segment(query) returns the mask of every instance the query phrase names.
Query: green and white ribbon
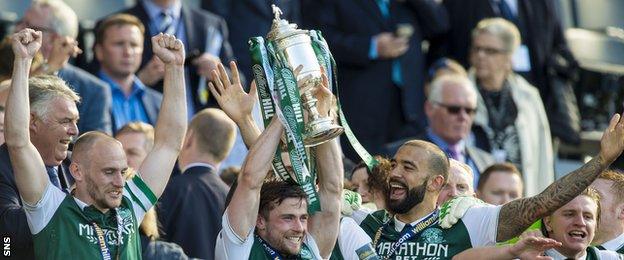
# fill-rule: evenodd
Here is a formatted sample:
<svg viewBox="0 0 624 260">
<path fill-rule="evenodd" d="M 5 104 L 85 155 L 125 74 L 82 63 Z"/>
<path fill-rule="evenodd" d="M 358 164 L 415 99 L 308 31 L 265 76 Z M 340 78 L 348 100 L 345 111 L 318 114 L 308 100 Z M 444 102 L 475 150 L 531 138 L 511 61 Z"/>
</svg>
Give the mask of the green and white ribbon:
<svg viewBox="0 0 624 260">
<path fill-rule="evenodd" d="M 271 120 L 266 115 L 265 111 L 271 111 L 268 107 L 269 101 L 262 101 L 262 97 L 270 96 L 272 98 L 273 110 L 280 120 L 284 125 L 287 138 L 288 151 L 295 177 L 295 182 L 301 186 L 308 196 L 308 211 L 312 213 L 320 210 L 320 205 L 315 187 L 315 181 L 316 175 L 314 171 L 309 171 L 308 163 L 308 158 L 303 140 L 303 132 L 305 128 L 302 108 L 300 100 L 299 89 L 297 85 L 296 78 L 281 53 L 276 52 L 271 42 L 265 43 L 260 37 L 252 38 L 250 49 L 255 66 L 262 63 L 264 73 L 256 73 L 259 74 L 264 74 L 271 82 L 264 80 L 264 86 L 258 86 L 265 123 Z M 279 173 L 283 180 L 292 180 L 289 176 L 287 177 Z M 281 160 L 281 151 L 275 155 Z M 254 74 L 261 70 L 254 68 Z M 259 62 L 257 61 L 269 61 L 267 62 Z M 261 94 L 260 89 L 264 89 Z M 273 89 L 276 85 L 277 89 Z"/>
<path fill-rule="evenodd" d="M 336 68 L 337 67 L 334 59 L 325 40 L 322 36 L 320 31 L 310 30 L 310 35 L 312 42 L 312 46 L 319 62 L 324 68 L 330 81 L 330 90 L 335 94 L 337 101 L 338 111 L 340 122 L 344 129 L 345 134 L 351 145 L 367 166 L 370 171 L 379 163 L 374 157 L 370 155 L 357 139 L 350 127 L 342 110 L 339 96 L 337 75 Z"/>
</svg>

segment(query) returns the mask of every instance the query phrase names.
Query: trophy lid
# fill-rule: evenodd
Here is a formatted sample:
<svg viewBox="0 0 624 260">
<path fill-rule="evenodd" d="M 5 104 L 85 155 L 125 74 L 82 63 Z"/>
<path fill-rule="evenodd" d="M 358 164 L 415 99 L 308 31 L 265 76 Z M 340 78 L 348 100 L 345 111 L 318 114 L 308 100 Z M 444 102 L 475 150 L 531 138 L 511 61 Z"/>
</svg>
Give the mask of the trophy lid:
<svg viewBox="0 0 624 260">
<path fill-rule="evenodd" d="M 281 39 L 298 34 L 303 34 L 307 33 L 307 30 L 297 29 L 297 25 L 293 23 L 290 23 L 286 20 L 280 18 L 280 15 L 284 15 L 280 8 L 273 4 L 272 7 L 274 18 L 271 29 L 267 35 L 267 39 L 273 41 Z"/>
</svg>

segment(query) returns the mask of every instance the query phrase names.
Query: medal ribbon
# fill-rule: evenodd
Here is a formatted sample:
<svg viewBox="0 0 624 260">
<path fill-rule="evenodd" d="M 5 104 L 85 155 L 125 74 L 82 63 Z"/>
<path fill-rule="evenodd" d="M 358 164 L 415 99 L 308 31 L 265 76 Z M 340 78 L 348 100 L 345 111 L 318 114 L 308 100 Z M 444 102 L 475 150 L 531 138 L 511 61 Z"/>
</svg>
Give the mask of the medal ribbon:
<svg viewBox="0 0 624 260">
<path fill-rule="evenodd" d="M 97 225 L 95 221 L 90 222 L 96 233 L 96 237 L 98 241 L 98 245 L 100 246 L 101 253 L 103 260 L 112 260 L 110 253 L 103 230 Z M 121 248 L 121 242 L 123 238 L 122 235 L 122 220 L 115 208 L 115 212 L 117 223 L 117 246 L 116 250 L 115 259 L 119 259 Z"/>
</svg>

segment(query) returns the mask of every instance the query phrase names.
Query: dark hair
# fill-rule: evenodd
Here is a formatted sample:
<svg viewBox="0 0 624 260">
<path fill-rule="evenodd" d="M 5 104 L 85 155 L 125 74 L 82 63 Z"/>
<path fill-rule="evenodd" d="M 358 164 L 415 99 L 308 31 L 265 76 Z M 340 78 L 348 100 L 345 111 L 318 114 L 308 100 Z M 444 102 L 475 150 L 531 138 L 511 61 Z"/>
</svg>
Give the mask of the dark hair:
<svg viewBox="0 0 624 260">
<path fill-rule="evenodd" d="M 477 186 L 477 190 L 481 190 L 493 172 L 506 172 L 511 174 L 518 175 L 522 181 L 522 177 L 521 174 L 515 165 L 510 163 L 497 163 L 492 165 L 487 168 L 481 173 L 479 177 Z"/>
<path fill-rule="evenodd" d="M 307 195 L 300 185 L 292 183 L 279 180 L 265 182 L 262 186 L 260 194 L 259 213 L 263 218 L 268 219 L 270 211 L 281 204 L 285 199 L 292 198 L 299 199 L 307 204 Z"/>
<path fill-rule="evenodd" d="M 380 191 L 385 194 L 387 188 L 387 182 L 388 176 L 392 168 L 392 164 L 390 160 L 384 157 L 380 156 L 375 156 L 375 158 L 379 163 L 373 167 L 372 171 L 368 169 L 364 161 L 359 162 L 353 169 L 351 173 L 351 178 L 357 169 L 365 168 L 367 172 L 368 176 L 367 182 L 370 188 L 375 191 Z"/>
<path fill-rule="evenodd" d="M 104 40 L 105 36 L 106 30 L 111 27 L 116 26 L 130 25 L 137 26 L 142 35 L 144 34 L 145 28 L 142 22 L 136 17 L 132 15 L 128 14 L 115 14 L 106 18 L 100 23 L 96 29 L 95 40 L 96 44 L 102 44 Z"/>
</svg>

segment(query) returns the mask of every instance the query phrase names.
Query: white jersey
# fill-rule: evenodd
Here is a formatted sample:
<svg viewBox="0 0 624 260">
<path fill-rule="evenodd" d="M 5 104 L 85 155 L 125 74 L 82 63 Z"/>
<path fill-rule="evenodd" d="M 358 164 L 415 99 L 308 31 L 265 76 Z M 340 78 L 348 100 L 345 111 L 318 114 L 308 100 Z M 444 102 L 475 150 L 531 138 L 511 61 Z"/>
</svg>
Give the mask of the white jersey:
<svg viewBox="0 0 624 260">
<path fill-rule="evenodd" d="M 371 244 L 372 240 L 371 239 L 352 218 L 347 217 L 343 217 L 340 224 L 340 230 L 338 238 L 338 244 L 342 255 L 345 260 L 360 260 L 364 257 L 375 253 Z"/>
<path fill-rule="evenodd" d="M 227 208 L 222 218 L 222 228 L 217 237 L 215 249 L 215 259 L 226 260 L 244 260 L 249 259 L 254 243 L 254 231 L 255 227 L 252 227 L 249 231 L 247 237 L 240 237 L 235 233 L 230 224 L 227 214 Z M 308 234 L 306 234 L 303 241 L 311 251 L 314 259 L 321 259 L 320 252 L 316 243 L 312 236 Z"/>
</svg>

